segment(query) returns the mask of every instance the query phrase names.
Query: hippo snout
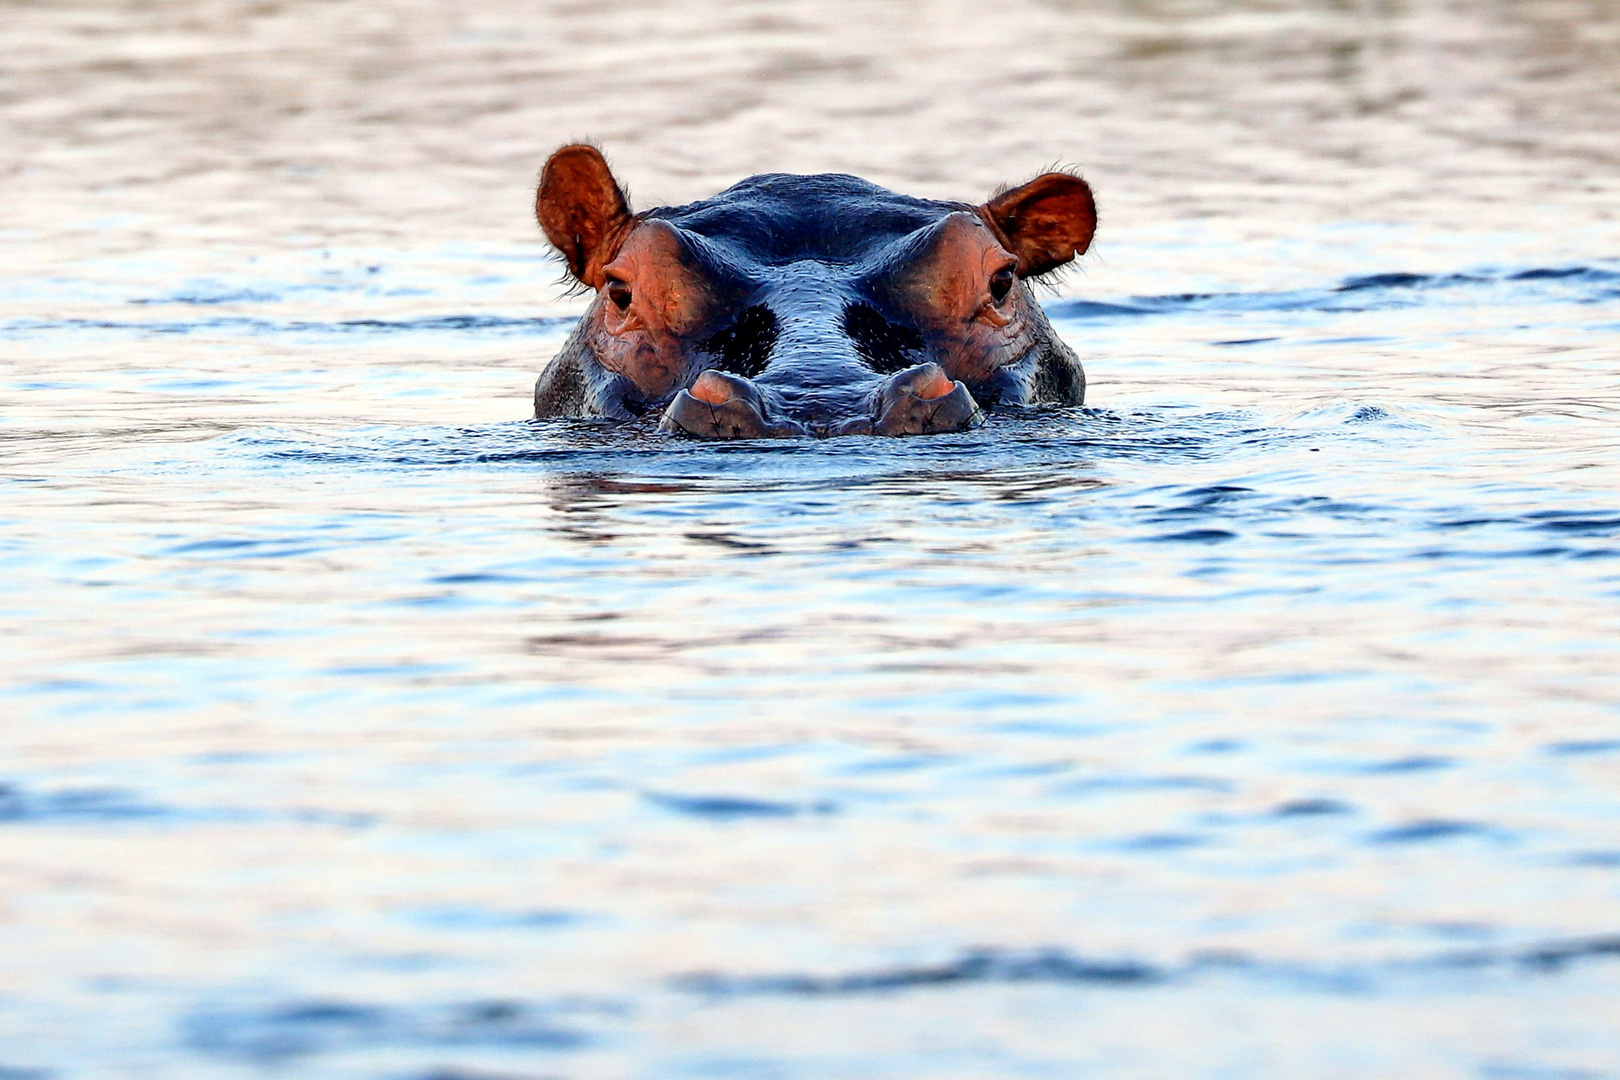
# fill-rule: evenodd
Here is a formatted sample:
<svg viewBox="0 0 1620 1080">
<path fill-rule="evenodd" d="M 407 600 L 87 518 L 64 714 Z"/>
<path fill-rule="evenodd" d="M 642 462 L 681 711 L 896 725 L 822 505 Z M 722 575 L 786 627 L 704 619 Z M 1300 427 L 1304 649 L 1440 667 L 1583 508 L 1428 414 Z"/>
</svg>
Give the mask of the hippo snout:
<svg viewBox="0 0 1620 1080">
<path fill-rule="evenodd" d="M 678 393 L 663 414 L 658 430 L 711 439 L 867 435 L 889 436 L 935 434 L 967 430 L 984 423 L 984 413 L 964 383 L 950 379 L 943 368 L 931 361 L 905 370 L 887 378 L 870 398 L 868 411 L 831 422 L 807 425 L 789 418 L 770 418 L 765 394 L 749 379 L 711 369 L 701 373 L 690 388 Z"/>
</svg>

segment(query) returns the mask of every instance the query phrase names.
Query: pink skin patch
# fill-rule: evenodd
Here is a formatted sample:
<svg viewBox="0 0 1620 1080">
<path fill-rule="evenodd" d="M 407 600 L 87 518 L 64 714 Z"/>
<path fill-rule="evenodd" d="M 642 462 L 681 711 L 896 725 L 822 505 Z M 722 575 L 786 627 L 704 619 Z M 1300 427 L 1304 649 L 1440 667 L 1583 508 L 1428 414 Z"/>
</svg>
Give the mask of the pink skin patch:
<svg viewBox="0 0 1620 1080">
<path fill-rule="evenodd" d="M 932 378 L 914 387 L 912 393 L 921 400 L 932 400 L 950 394 L 956 384 L 941 371 L 937 367 L 932 374 Z"/>
<path fill-rule="evenodd" d="M 731 388 L 724 379 L 712 371 L 704 371 L 688 391 L 692 396 L 711 405 L 722 405 L 730 401 L 734 395 Z"/>
</svg>

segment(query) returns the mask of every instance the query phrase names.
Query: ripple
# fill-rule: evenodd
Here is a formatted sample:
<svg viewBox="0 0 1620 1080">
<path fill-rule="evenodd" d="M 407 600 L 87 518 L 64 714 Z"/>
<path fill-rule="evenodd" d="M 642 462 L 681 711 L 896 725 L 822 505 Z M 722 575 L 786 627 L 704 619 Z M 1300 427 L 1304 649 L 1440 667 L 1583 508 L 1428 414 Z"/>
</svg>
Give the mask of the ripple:
<svg viewBox="0 0 1620 1080">
<path fill-rule="evenodd" d="M 1213 312 L 1315 312 L 1344 314 L 1398 307 L 1468 305 L 1492 302 L 1503 304 L 1538 302 L 1592 303 L 1611 299 L 1613 282 L 1620 281 L 1620 270 L 1592 265 L 1435 274 L 1388 272 L 1352 276 L 1333 286 L 1314 289 L 1216 293 L 1188 293 L 1133 297 L 1114 301 L 1075 300 L 1059 301 L 1047 305 L 1048 314 L 1056 320 L 1080 322 Z M 1242 345 L 1277 340 L 1269 336 L 1215 342 L 1224 345 Z M 1535 292 L 1524 286 L 1544 286 Z"/>
<path fill-rule="evenodd" d="M 1369 841 L 1382 845 L 1401 845 L 1427 843 L 1469 837 L 1502 838 L 1505 834 L 1493 827 L 1475 822 L 1438 819 L 1424 819 L 1371 834 Z"/>
<path fill-rule="evenodd" d="M 473 314 L 452 314 L 408 319 L 365 318 L 327 321 L 311 320 L 276 320 L 246 316 L 219 316 L 190 320 L 161 320 L 141 321 L 75 318 L 58 320 L 26 318 L 0 322 L 0 337 L 15 339 L 75 333 L 97 332 L 141 336 L 181 336 L 197 334 L 256 337 L 310 337 L 385 336 L 447 333 L 501 337 L 552 336 L 577 322 L 577 317 L 528 317 Z M 145 302 L 150 303 L 170 302 L 196 304 L 228 303 L 248 294 L 231 297 Z"/>
<path fill-rule="evenodd" d="M 648 792 L 643 794 L 643 798 L 656 805 L 682 815 L 717 820 L 728 820 L 746 818 L 774 818 L 791 817 L 803 814 L 827 814 L 836 811 L 832 804 L 825 802 L 802 805 L 758 799 L 724 796 L 687 796 Z"/>
<path fill-rule="evenodd" d="M 1408 774 L 1418 772 L 1427 772 L 1448 768 L 1455 764 L 1452 758 L 1436 755 L 1416 755 L 1412 756 L 1366 763 L 1356 767 L 1355 771 L 1367 775 Z"/>
<path fill-rule="evenodd" d="M 786 994 L 801 995 L 842 995 L 907 990 L 989 982 L 1060 982 L 1123 986 L 1140 986 L 1164 981 L 1168 974 L 1158 967 L 1140 962 L 1084 959 L 1060 950 L 1045 950 L 1030 954 L 978 951 L 941 964 L 826 975 L 730 976 L 714 973 L 699 973 L 677 976 L 671 982 L 680 990 L 708 995 Z"/>
<path fill-rule="evenodd" d="M 1620 960 L 1620 935 L 1595 935 L 1527 944 L 1516 948 L 1478 948 L 1372 961 L 1314 965 L 1292 960 L 1270 960 L 1240 951 L 1214 951 L 1194 954 L 1181 963 L 1167 965 L 1140 960 L 1087 958 L 1059 948 L 1030 950 L 975 949 L 938 964 L 882 968 L 831 974 L 732 975 L 710 971 L 671 976 L 670 985 L 679 991 L 712 997 L 766 995 L 841 996 L 952 989 L 990 983 L 1057 983 L 1104 989 L 1132 990 L 1188 982 L 1216 975 L 1237 975 L 1260 981 L 1331 991 L 1366 986 L 1430 972 L 1496 970 L 1513 977 L 1558 975 L 1582 963 Z"/>
<path fill-rule="evenodd" d="M 230 807 L 178 807 L 150 801 L 137 793 L 117 788 L 63 788 L 42 792 L 28 790 L 12 783 L 0 783 L 0 825 L 105 825 L 143 822 L 158 823 L 202 824 L 222 822 L 251 823 L 288 822 L 335 826 L 343 828 L 363 828 L 375 824 L 376 818 L 370 814 L 309 808 L 266 810 Z"/>
<path fill-rule="evenodd" d="M 1286 802 L 1278 805 L 1271 811 L 1274 815 L 1284 817 L 1319 816 L 1333 816 L 1351 814 L 1356 812 L 1353 806 L 1339 800 L 1328 798 L 1308 798 Z"/>
<path fill-rule="evenodd" d="M 1620 751 L 1620 739 L 1596 739 L 1592 740 L 1576 740 L 1551 743 L 1544 747 L 1547 753 L 1559 756 L 1581 756 L 1602 754 Z"/>
<path fill-rule="evenodd" d="M 436 1006 L 398 1007 L 341 1000 L 296 1001 L 260 1009 L 209 1009 L 196 1011 L 183 1022 L 184 1040 L 197 1051 L 268 1064 L 319 1054 L 378 1047 L 491 1047 L 533 1051 L 577 1049 L 590 1041 L 590 1037 L 570 1021 L 580 1013 L 603 1012 L 603 1006 L 565 1002 L 544 1005 L 496 998 Z"/>
</svg>

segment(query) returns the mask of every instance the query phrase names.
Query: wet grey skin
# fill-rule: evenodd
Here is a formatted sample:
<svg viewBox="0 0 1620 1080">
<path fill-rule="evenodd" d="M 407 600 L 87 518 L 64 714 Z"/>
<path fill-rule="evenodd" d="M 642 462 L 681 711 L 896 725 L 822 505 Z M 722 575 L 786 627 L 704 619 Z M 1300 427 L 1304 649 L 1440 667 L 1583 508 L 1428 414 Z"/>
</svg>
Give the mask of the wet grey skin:
<svg viewBox="0 0 1620 1080">
<path fill-rule="evenodd" d="M 674 236 L 672 270 L 702 293 L 701 316 L 670 345 L 676 373 L 663 393 L 639 388 L 631 373 L 613 369 L 615 342 L 602 327 L 614 301 L 604 280 L 592 305 L 535 385 L 535 417 L 596 416 L 625 420 L 657 414 L 661 431 L 703 438 L 739 438 L 928 434 L 967 430 L 985 422 L 985 409 L 1083 403 L 1086 377 L 1077 356 L 1055 335 L 1024 274 L 1026 267 L 1050 270 L 1022 251 L 1016 273 L 988 284 L 997 325 L 972 327 L 980 339 L 963 353 L 967 319 L 934 301 L 952 273 L 971 292 L 979 250 L 1007 257 L 1018 245 L 992 218 L 995 201 L 984 207 L 906 197 L 852 176 L 767 174 L 747 179 L 708 200 L 626 216 L 619 239 L 658 222 Z M 591 267 L 584 267 L 589 237 L 575 236 L 570 250 L 566 224 L 560 249 L 589 287 Z M 558 226 L 546 227 L 556 244 Z"/>
</svg>

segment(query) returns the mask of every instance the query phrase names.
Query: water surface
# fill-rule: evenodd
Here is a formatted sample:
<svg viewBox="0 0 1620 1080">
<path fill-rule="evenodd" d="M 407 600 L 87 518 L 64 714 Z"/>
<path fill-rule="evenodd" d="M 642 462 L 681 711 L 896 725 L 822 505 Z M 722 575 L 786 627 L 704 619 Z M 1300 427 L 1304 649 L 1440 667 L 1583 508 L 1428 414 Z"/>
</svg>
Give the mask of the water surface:
<svg viewBox="0 0 1620 1080">
<path fill-rule="evenodd" d="M 0 324 L 0 1078 L 43 1077 L 1475 1077 L 1499 1080 L 1620 1076 L 1620 558 L 1620 243 L 1604 125 L 1620 11 L 1610 5 L 1051 5 L 1014 5 L 1023 30 L 941 4 L 902 17 L 854 5 L 612 8 L 490 6 L 474 18 L 391 5 L 282 9 L 23 8 L 6 123 L 37 147 L 5 219 L 16 252 Z M 595 132 L 650 201 L 699 195 L 755 168 L 848 168 L 920 194 L 962 197 L 1071 155 L 1100 188 L 1106 241 L 1046 302 L 1092 379 L 1086 408 L 1002 413 L 971 434 L 709 445 L 596 422 L 525 420 L 527 389 L 578 313 L 524 221 L 527 176 L 553 142 Z M 644 63 L 617 98 L 592 97 L 630 52 Z"/>
</svg>

